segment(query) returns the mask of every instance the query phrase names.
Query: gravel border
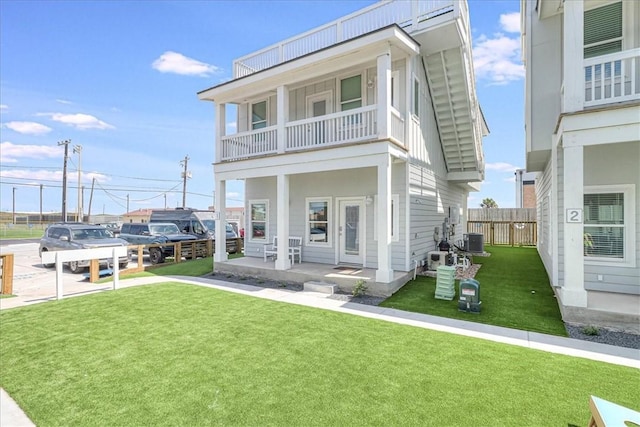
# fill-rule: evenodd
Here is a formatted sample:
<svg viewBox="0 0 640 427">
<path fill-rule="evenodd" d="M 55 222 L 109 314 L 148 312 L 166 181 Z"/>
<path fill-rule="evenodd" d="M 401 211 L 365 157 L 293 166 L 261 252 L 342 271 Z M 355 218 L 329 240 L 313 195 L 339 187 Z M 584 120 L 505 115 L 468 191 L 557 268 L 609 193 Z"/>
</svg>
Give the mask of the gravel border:
<svg viewBox="0 0 640 427">
<path fill-rule="evenodd" d="M 629 348 L 636 349 L 640 349 L 640 335 L 618 331 L 611 330 L 604 328 L 597 328 L 598 335 L 590 335 L 584 333 L 585 325 L 581 325 L 565 323 L 565 327 L 570 338 Z M 278 281 L 249 276 L 241 276 L 223 273 L 214 273 L 210 276 L 216 279 L 260 287 L 267 288 L 288 290 L 298 292 L 303 291 L 303 284 L 295 282 Z M 349 293 L 339 291 L 332 295 L 328 296 L 328 298 L 341 301 L 357 303 L 367 305 L 377 306 L 387 298 L 367 295 L 355 297 Z"/>
</svg>

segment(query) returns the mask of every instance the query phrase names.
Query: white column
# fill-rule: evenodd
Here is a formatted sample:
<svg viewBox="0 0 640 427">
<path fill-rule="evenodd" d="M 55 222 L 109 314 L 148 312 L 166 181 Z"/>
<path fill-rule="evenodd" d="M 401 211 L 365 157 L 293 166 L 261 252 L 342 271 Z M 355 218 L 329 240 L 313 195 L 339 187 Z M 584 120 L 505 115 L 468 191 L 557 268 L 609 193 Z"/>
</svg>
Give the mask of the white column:
<svg viewBox="0 0 640 427">
<path fill-rule="evenodd" d="M 583 223 L 568 222 L 567 209 L 583 209 L 584 204 L 583 197 L 583 146 L 564 146 L 564 162 L 563 166 L 564 174 L 564 192 L 564 281 L 561 294 L 563 304 L 568 306 L 587 307 L 587 293 L 584 288 L 584 262 Z"/>
<path fill-rule="evenodd" d="M 289 95 L 287 87 L 283 86 L 278 86 L 277 91 L 277 149 L 278 153 L 284 153 L 286 146 L 286 123 L 288 122 L 289 102 Z"/>
<path fill-rule="evenodd" d="M 376 282 L 385 283 L 390 283 L 393 279 L 393 271 L 391 267 L 391 230 L 392 225 L 391 220 L 391 159 L 387 153 L 379 164 L 377 168 L 378 183 L 377 187 L 378 203 L 377 222 L 375 225 L 378 231 L 378 268 L 376 272 Z"/>
<path fill-rule="evenodd" d="M 214 262 L 223 262 L 228 260 L 228 255 L 226 251 L 226 231 L 225 226 L 226 196 L 226 181 L 216 179 L 216 204 L 215 209 L 218 214 L 216 221 L 215 232 L 215 243 Z"/>
<path fill-rule="evenodd" d="M 222 156 L 222 138 L 226 133 L 226 109 L 225 111 L 226 104 L 221 104 L 215 103 L 215 124 L 216 122 L 215 131 L 216 138 L 215 147 L 215 163 L 220 163 Z"/>
<path fill-rule="evenodd" d="M 289 256 L 289 175 L 279 174 L 277 177 L 277 235 L 278 239 L 277 254 L 275 265 L 276 270 L 287 270 L 291 268 L 291 264 Z"/>
<path fill-rule="evenodd" d="M 391 118 L 390 114 L 391 94 L 391 56 L 389 52 L 377 57 L 377 97 L 378 101 L 377 110 L 377 114 L 378 134 L 380 139 L 384 139 L 389 138 L 391 129 Z"/>
<path fill-rule="evenodd" d="M 564 87 L 563 100 L 563 112 L 575 112 L 583 109 L 585 92 L 584 85 L 584 38 L 583 34 L 584 28 L 584 5 L 582 0 L 580 1 L 564 1 L 563 24 L 563 83 Z"/>
</svg>

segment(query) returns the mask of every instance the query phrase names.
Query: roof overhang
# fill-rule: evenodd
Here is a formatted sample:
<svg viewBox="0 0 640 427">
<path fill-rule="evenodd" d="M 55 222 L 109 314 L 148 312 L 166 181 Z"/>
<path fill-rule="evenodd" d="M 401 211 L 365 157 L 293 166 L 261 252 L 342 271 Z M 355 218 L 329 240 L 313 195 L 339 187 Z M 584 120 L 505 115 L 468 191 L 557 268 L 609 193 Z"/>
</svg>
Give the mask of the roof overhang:
<svg viewBox="0 0 640 427">
<path fill-rule="evenodd" d="M 248 97 L 264 92 L 266 88 L 274 88 L 284 85 L 290 85 L 324 75 L 331 69 L 342 69 L 369 61 L 382 54 L 390 53 L 393 59 L 420 54 L 420 44 L 395 24 L 346 41 L 243 77 L 229 81 L 202 91 L 197 94 L 200 100 L 211 101 L 218 103 L 233 103 Z"/>
</svg>

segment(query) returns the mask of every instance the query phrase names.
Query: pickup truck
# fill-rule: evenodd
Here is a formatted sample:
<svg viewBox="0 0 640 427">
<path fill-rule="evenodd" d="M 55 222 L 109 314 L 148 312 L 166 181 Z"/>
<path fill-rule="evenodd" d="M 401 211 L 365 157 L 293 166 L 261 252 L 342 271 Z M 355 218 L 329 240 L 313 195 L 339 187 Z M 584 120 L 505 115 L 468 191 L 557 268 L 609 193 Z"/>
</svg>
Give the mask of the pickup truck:
<svg viewBox="0 0 640 427">
<path fill-rule="evenodd" d="M 181 233 L 177 226 L 172 223 L 124 223 L 121 228 L 119 237 L 134 245 L 144 245 L 168 243 L 196 240 L 195 236 L 189 234 Z M 157 264 L 163 263 L 165 258 L 174 256 L 174 248 L 172 244 L 168 246 L 148 248 L 150 263 Z"/>
</svg>

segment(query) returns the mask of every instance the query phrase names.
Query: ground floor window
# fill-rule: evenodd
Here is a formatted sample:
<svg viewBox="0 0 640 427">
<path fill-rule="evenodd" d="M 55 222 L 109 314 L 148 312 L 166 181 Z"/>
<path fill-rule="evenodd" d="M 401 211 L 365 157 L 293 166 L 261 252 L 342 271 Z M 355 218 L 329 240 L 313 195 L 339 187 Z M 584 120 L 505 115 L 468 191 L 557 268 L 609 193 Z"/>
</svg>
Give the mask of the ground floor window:
<svg viewBox="0 0 640 427">
<path fill-rule="evenodd" d="M 330 212 L 331 198 L 307 198 L 306 201 L 307 210 L 306 223 L 306 244 L 309 246 L 330 246 Z"/>
<path fill-rule="evenodd" d="M 250 208 L 249 240 L 267 241 L 268 210 L 268 200 L 254 200 L 249 202 Z"/>
<path fill-rule="evenodd" d="M 635 233 L 633 224 L 635 219 L 635 185 L 610 185 L 604 186 L 586 187 L 584 195 L 584 255 L 586 260 L 622 262 L 633 262 L 633 257 L 635 253 Z"/>
</svg>

